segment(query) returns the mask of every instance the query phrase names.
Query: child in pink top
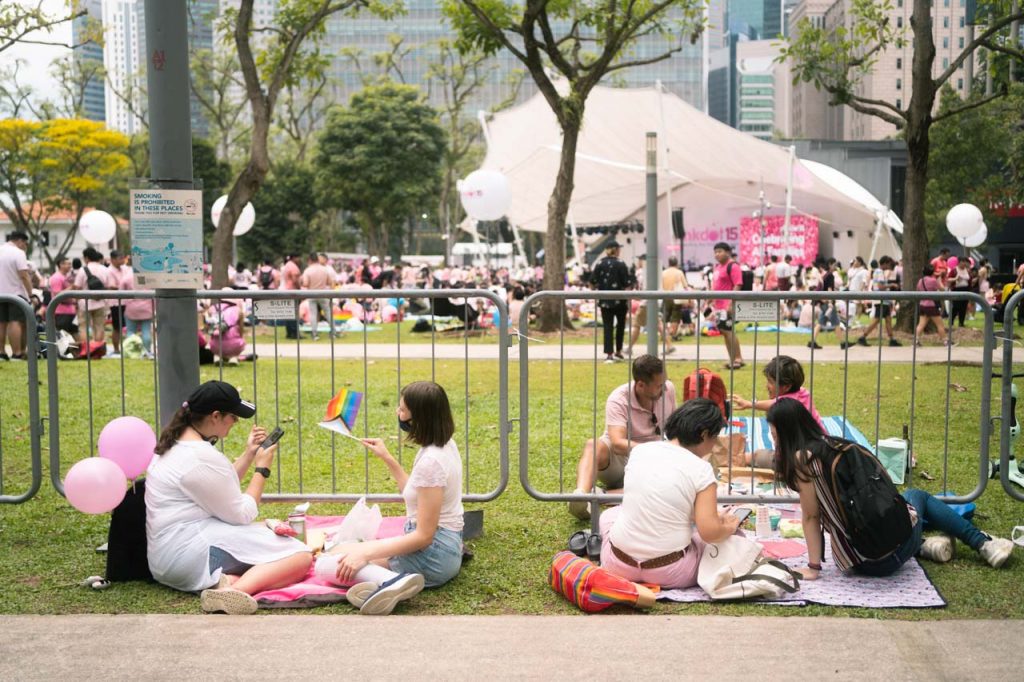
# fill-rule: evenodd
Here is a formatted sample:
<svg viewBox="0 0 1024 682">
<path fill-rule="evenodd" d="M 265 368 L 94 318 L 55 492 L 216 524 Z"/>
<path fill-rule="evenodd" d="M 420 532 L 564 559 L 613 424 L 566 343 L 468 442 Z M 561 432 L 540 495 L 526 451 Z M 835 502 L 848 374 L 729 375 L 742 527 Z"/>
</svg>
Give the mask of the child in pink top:
<svg viewBox="0 0 1024 682">
<path fill-rule="evenodd" d="M 821 418 L 812 401 L 809 391 L 803 387 L 804 373 L 801 364 L 793 357 L 781 355 L 774 358 L 765 365 L 763 372 L 766 382 L 769 399 L 749 401 L 735 395 L 730 398 L 733 408 L 737 410 L 753 409 L 766 411 L 780 399 L 794 399 L 801 403 L 815 419 L 823 433 L 827 433 Z M 767 467 L 772 466 L 771 454 L 759 452 L 746 453 L 746 463 Z"/>
</svg>

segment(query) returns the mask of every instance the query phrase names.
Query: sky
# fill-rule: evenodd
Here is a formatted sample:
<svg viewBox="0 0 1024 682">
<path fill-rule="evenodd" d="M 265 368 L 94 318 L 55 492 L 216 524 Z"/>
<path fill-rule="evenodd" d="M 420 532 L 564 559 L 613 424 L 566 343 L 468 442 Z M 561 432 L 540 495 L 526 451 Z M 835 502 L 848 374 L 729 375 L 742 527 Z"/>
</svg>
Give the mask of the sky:
<svg viewBox="0 0 1024 682">
<path fill-rule="evenodd" d="M 0 65 L 5 67 L 20 58 L 24 63 L 18 72 L 18 83 L 31 84 L 34 91 L 40 95 L 48 94 L 56 89 L 56 84 L 49 72 L 50 63 L 55 59 L 63 56 L 71 52 L 66 48 L 18 43 L 0 54 Z M 43 40 L 71 44 L 71 22 L 66 22 L 53 28 L 50 33 L 37 32 L 27 36 L 34 40 Z M 67 11 L 64 0 L 42 0 L 43 9 L 52 17 Z M 16 5 L 35 6 L 39 0 L 13 0 Z M 7 3 L 12 0 L 0 0 Z"/>
</svg>

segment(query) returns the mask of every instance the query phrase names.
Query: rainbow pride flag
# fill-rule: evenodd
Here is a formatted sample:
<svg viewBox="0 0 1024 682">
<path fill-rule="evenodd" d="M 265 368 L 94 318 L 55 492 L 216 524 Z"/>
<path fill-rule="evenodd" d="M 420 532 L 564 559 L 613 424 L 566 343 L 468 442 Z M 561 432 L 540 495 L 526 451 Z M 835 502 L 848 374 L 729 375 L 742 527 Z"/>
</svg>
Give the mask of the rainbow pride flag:
<svg viewBox="0 0 1024 682">
<path fill-rule="evenodd" d="M 360 392 L 342 388 L 328 403 L 324 420 L 319 422 L 319 426 L 345 436 L 355 438 L 352 433 L 364 395 Z"/>
</svg>

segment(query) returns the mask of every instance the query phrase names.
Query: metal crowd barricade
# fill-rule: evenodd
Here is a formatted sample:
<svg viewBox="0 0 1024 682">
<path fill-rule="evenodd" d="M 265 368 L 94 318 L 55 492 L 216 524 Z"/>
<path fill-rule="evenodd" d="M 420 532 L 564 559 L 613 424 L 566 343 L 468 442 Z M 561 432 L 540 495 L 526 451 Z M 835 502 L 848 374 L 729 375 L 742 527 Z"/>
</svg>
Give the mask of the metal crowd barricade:
<svg viewBox="0 0 1024 682">
<path fill-rule="evenodd" d="M 368 501 L 402 502 L 399 492 L 382 492 L 374 486 L 394 487 L 388 478 L 371 474 L 370 455 L 360 444 L 317 427 L 332 396 L 344 386 L 364 394 L 358 425 L 351 425 L 354 436 L 392 438 L 388 446 L 401 462 L 407 455 L 400 444 L 402 434 L 395 415 L 402 386 L 413 380 L 431 379 L 446 387 L 456 421 L 456 440 L 463 458 L 464 502 L 486 502 L 498 497 L 508 484 L 508 316 L 506 303 L 487 290 L 234 290 L 197 291 L 197 300 L 247 302 L 245 320 L 253 357 L 249 370 L 218 363 L 202 371 L 202 379 L 229 380 L 258 405 L 257 422 L 281 424 L 286 432 L 275 458 L 274 479 L 262 498 L 269 501 L 320 501 L 351 502 L 365 496 Z M 109 418 L 129 414 L 146 418 L 159 433 L 158 377 L 154 361 L 151 379 L 127 365 L 125 358 L 100 362 L 90 358 L 68 363 L 53 353 L 48 354 L 49 378 L 51 480 L 55 488 L 63 495 L 61 470 L 71 462 L 66 450 L 76 459 L 96 453 L 96 435 Z M 357 337 L 357 343 L 342 343 L 330 332 L 327 346 L 302 341 L 301 301 L 326 300 L 331 321 L 335 305 L 354 298 L 366 309 L 389 298 L 424 301 L 423 318 L 430 321 L 430 344 L 415 344 L 417 359 L 403 358 L 402 324 L 384 325 L 375 334 L 395 336 L 371 347 L 369 326 L 345 334 Z M 473 299 L 484 299 L 497 308 L 495 350 L 470 343 L 466 331 L 459 345 L 440 342 L 437 326 L 442 320 L 472 319 Z M 281 320 L 271 320 L 272 339 L 265 341 L 257 337 L 256 302 L 294 300 L 295 340 L 280 338 Z M 155 291 L 75 291 L 59 293 L 48 306 L 47 336 L 51 349 L 57 340 L 54 310 L 67 300 L 107 299 L 122 302 L 155 298 Z M 71 390 L 85 395 L 87 411 L 75 417 L 74 439 L 69 439 L 59 416 Z M 471 391 L 473 363 L 487 362 L 496 356 L 496 382 Z M 223 305 L 208 313 L 214 329 L 223 329 Z M 240 450 L 245 437 L 233 432 L 228 448 Z M 70 365 L 76 376 L 61 380 L 62 370 Z M 110 390 L 93 390 L 102 383 Z M 159 347 L 152 348 L 158 363 Z"/>
<path fill-rule="evenodd" d="M 536 499 L 550 501 L 588 500 L 591 504 L 621 502 L 621 495 L 599 494 L 597 490 L 579 494 L 566 487 L 566 444 L 571 443 L 570 472 L 574 467 L 585 440 L 600 436 L 603 407 L 608 390 L 599 390 L 599 378 L 608 388 L 628 381 L 635 350 L 624 363 L 601 370 L 596 305 L 603 300 L 696 301 L 697 345 L 683 346 L 684 352 L 669 356 L 663 335 L 659 353 L 676 388 L 678 404 L 682 404 L 682 379 L 711 356 L 705 346 L 710 342 L 724 351 L 719 339 L 703 339 L 699 332 L 705 307 L 715 299 L 778 303 L 774 332 L 760 331 L 760 325 L 753 326 L 753 354 L 744 370 L 729 369 L 723 376 L 728 394 L 734 394 L 738 381 L 745 380 L 742 372 L 751 372 L 751 396 L 765 380 L 761 375 L 763 355 L 779 355 L 782 348 L 782 302 L 797 300 L 847 302 L 847 306 L 895 301 L 914 305 L 914 327 L 919 322 L 919 302 L 927 300 L 973 302 L 985 321 L 984 339 L 978 363 L 980 368 L 977 392 L 969 399 L 977 408 L 977 440 L 971 437 L 953 453 L 949 446 L 952 391 L 953 351 L 949 344 L 942 353 L 945 366 L 928 369 L 935 381 L 942 379 L 941 414 L 935 414 L 934 386 L 925 386 L 930 392 L 923 397 L 918 375 L 925 363 L 919 362 L 917 345 L 911 347 L 908 377 L 905 363 L 883 362 L 883 322 L 878 325 L 873 387 L 850 375 L 851 346 L 858 334 L 846 325 L 841 337 L 847 344 L 842 353 L 842 406 L 816 405 L 822 415 L 840 414 L 841 435 L 850 435 L 867 404 L 872 406 L 869 425 L 860 419 L 860 428 L 872 448 L 882 439 L 882 412 L 890 420 L 897 409 L 904 410 L 908 435 L 908 459 L 913 456 L 915 441 L 933 441 L 941 450 L 941 499 L 957 503 L 977 499 L 983 492 L 988 481 L 990 428 L 992 354 L 994 345 L 992 308 L 980 295 L 969 292 L 795 292 L 695 291 L 673 292 L 541 291 L 526 299 L 519 326 L 526 330 L 531 306 L 552 298 L 562 302 L 563 328 L 566 302 L 572 301 L 593 302 L 593 349 L 586 359 L 592 366 L 585 426 L 580 427 L 578 415 L 566 415 L 566 380 L 567 344 L 564 330 L 559 334 L 558 379 L 545 368 L 542 383 L 531 381 L 536 368 L 530 359 L 530 339 L 520 336 L 520 480 L 526 492 Z M 557 405 L 557 490 L 550 489 L 555 465 L 545 453 L 548 445 L 538 443 L 536 423 L 531 421 L 531 402 L 543 401 L 545 419 L 553 417 Z M 800 336 L 798 358 L 804 366 L 806 388 L 814 395 L 816 373 L 818 381 L 829 380 L 834 372 L 815 360 L 816 348 L 803 349 L 806 336 Z M 734 503 L 764 502 L 795 503 L 796 497 L 780 495 L 777 488 L 770 494 L 725 495 L 720 501 Z M 951 495 L 951 464 L 961 480 L 975 481 L 969 470 L 977 462 L 977 482 L 967 494 Z M 750 488 L 753 492 L 755 479 L 752 467 L 733 467 L 731 452 L 727 480 L 737 481 L 750 469 Z M 547 490 L 534 483 L 538 471 L 546 474 Z M 863 350 L 854 350 L 858 364 L 868 361 Z M 940 429 L 943 442 L 938 446 L 935 430 Z M 741 416 L 759 416 L 752 408 Z M 958 376 L 969 371 L 957 366 Z M 557 384 L 558 396 L 549 395 Z M 966 460 L 960 447 L 971 453 Z M 920 407 L 926 397 L 930 406 Z M 596 512 L 591 521 L 597 528 Z M 956 410 L 963 410 L 958 398 Z M 977 460 L 971 449 L 976 445 Z"/>
<path fill-rule="evenodd" d="M 38 341 L 35 313 L 30 305 L 22 298 L 9 294 L 0 294 L 0 302 L 18 307 L 26 322 L 26 356 L 24 365 L 26 369 L 27 419 L 24 411 L 25 405 L 14 391 L 0 391 L 0 503 L 17 504 L 31 499 L 38 491 L 42 482 L 41 443 L 43 428 L 40 412 L 38 388 Z M 2 371 L 6 377 L 20 369 L 21 363 L 12 361 L 4 364 Z M 27 479 L 27 490 L 18 494 L 8 494 L 6 489 Z M 27 432 L 27 444 L 25 438 L 22 432 Z M 5 339 L 0 338 L 0 344 L 5 343 Z M 17 482 L 10 484 L 10 478 Z"/>
<path fill-rule="evenodd" d="M 1001 360 L 1001 373 L 995 376 L 1001 380 L 1000 386 L 1001 404 L 1000 431 L 999 476 L 1003 488 L 1010 497 L 1019 501 L 1024 501 L 1024 493 L 1018 486 L 1024 484 L 1019 476 L 1011 477 L 1011 467 L 1021 472 L 1021 457 L 1015 456 L 1021 449 L 1014 447 L 1020 435 L 1022 426 L 1016 413 L 1019 397 L 1013 380 L 1024 377 L 1024 371 L 1014 372 L 1014 351 L 1019 342 L 1014 337 L 1015 318 L 1024 299 L 1024 290 L 1013 295 L 1006 303 L 1003 314 L 1003 352 Z"/>
</svg>

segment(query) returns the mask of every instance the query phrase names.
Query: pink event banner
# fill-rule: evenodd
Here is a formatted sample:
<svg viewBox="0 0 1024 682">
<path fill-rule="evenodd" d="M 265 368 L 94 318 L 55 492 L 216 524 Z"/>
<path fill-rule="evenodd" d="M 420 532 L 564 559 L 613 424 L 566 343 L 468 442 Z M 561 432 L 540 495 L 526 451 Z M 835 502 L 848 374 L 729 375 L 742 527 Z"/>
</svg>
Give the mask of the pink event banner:
<svg viewBox="0 0 1024 682">
<path fill-rule="evenodd" d="M 773 255 L 779 256 L 780 260 L 787 254 L 792 256 L 794 265 L 801 264 L 810 265 L 818 255 L 819 237 L 819 220 L 811 216 L 795 215 L 790 218 L 788 234 L 788 244 L 784 244 L 784 216 L 770 216 L 765 219 L 764 240 L 768 259 Z M 760 264 L 765 250 L 761 243 L 761 227 L 758 218 L 746 217 L 740 220 L 739 262 L 755 267 Z"/>
</svg>

